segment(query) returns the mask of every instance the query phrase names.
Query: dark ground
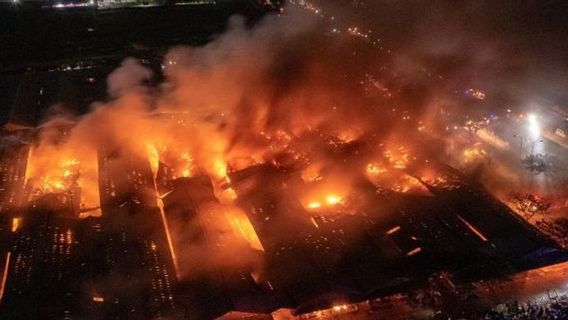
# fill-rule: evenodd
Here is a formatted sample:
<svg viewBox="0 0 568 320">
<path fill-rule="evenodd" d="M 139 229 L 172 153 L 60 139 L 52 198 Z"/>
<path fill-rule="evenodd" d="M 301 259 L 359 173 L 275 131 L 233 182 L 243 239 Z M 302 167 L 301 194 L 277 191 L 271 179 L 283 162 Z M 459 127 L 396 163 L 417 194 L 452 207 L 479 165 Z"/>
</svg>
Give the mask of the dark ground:
<svg viewBox="0 0 568 320">
<path fill-rule="evenodd" d="M 245 15 L 251 24 L 262 15 L 261 11 L 249 5 L 243 4 L 237 1 L 214 5 L 138 8 L 109 10 L 99 11 L 91 9 L 53 10 L 17 10 L 0 7 L 0 72 L 30 64 L 50 62 L 60 60 L 112 54 L 124 54 L 181 44 L 201 44 L 206 42 L 215 34 L 222 33 L 230 16 L 236 14 Z"/>
<path fill-rule="evenodd" d="M 81 114 L 89 110 L 90 104 L 94 101 L 104 100 L 106 93 L 106 77 L 127 57 L 137 57 L 145 60 L 148 67 L 158 70 L 162 55 L 171 47 L 177 45 L 203 45 L 225 30 L 231 16 L 238 15 L 244 17 L 251 26 L 262 18 L 265 12 L 243 0 L 237 0 L 215 5 L 173 6 L 117 9 L 113 10 L 71 9 L 62 10 L 52 9 L 15 8 L 0 5 L 0 125 L 12 120 L 19 124 L 35 126 L 43 118 L 53 105 L 58 104 L 73 114 Z M 62 70 L 68 65 L 74 70 Z M 12 110 L 19 110 L 16 116 Z"/>
</svg>

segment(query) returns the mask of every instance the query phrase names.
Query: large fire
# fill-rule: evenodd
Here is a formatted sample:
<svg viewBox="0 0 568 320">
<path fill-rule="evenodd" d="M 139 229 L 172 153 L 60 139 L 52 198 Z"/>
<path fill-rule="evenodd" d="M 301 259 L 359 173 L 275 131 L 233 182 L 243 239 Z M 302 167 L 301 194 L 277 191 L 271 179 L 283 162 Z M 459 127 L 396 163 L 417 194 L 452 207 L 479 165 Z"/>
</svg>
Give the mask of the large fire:
<svg viewBox="0 0 568 320">
<path fill-rule="evenodd" d="M 37 195 L 52 193 L 62 192 L 69 189 L 78 179 L 80 164 L 77 160 L 73 158 L 61 161 L 54 166 L 49 168 L 48 171 L 38 175 L 35 174 L 34 169 L 33 157 L 32 156 L 30 163 L 29 173 L 31 176 L 28 181 L 29 185 L 32 189 L 32 194 Z"/>
<path fill-rule="evenodd" d="M 81 217 L 86 217 L 91 215 L 96 216 L 100 216 L 100 203 L 98 185 L 98 171 L 96 158 L 90 158 L 84 154 L 80 156 L 74 152 L 69 150 L 62 151 L 57 149 L 49 148 L 41 145 L 36 148 L 32 149 L 28 159 L 26 173 L 26 201 L 33 203 L 50 194 L 58 194 L 63 203 L 67 203 L 72 207 L 77 203 L 77 207 L 71 210 L 79 212 Z"/>
<path fill-rule="evenodd" d="M 389 75 L 388 66 L 376 62 L 377 52 L 347 41 L 306 31 L 318 27 L 299 21 L 277 22 L 256 32 L 237 26 L 211 44 L 200 48 L 174 48 L 164 58 L 167 66 L 159 71 L 160 85 L 149 84 L 152 72 L 140 62 L 129 58 L 108 77 L 108 102 L 93 106 L 92 112 L 64 123 L 63 134 L 56 125 L 42 127 L 29 156 L 26 187 L 27 202 L 34 203 L 51 194 L 60 194 L 70 204 L 77 203 L 81 217 L 100 215 L 99 174 L 98 152 L 117 149 L 112 155 L 118 159 L 131 152 L 148 161 L 154 181 L 148 193 L 156 197 L 174 264 L 178 263 L 179 253 L 172 240 L 162 198 L 173 190 L 159 178 L 168 182 L 205 176 L 210 180 L 216 202 L 207 219 L 224 224 L 221 234 L 236 236 L 257 252 L 264 250 L 249 212 L 258 209 L 245 206 L 237 176 L 258 165 L 269 165 L 284 173 L 297 176 L 298 183 L 274 181 L 269 177 L 258 178 L 260 186 L 252 186 L 266 194 L 267 207 L 275 210 L 279 199 L 304 216 L 333 218 L 356 212 L 364 197 L 397 193 L 432 196 L 435 188 L 459 188 L 458 180 L 429 164 L 448 163 L 447 150 L 452 149 L 453 165 L 471 167 L 489 157 L 488 146 L 504 149 L 508 145 L 485 129 L 465 130 L 453 121 L 447 108 L 430 101 L 432 92 L 421 92 L 412 77 L 402 80 L 398 69 Z M 143 180 L 139 172 L 125 172 L 103 188 L 114 191 L 119 183 Z M 483 144 L 469 143 L 469 139 L 481 139 Z M 458 137 L 458 131 L 464 131 L 468 138 Z M 310 40 L 310 46 L 303 45 L 306 35 Z M 475 122 L 466 122 L 471 128 Z"/>
</svg>

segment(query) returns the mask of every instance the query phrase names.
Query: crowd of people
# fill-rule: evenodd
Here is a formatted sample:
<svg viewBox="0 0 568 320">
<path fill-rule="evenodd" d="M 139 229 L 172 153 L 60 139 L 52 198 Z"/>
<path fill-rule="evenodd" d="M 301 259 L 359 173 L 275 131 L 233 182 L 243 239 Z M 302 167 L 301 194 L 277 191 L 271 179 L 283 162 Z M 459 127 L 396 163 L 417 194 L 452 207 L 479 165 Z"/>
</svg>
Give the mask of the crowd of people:
<svg viewBox="0 0 568 320">
<path fill-rule="evenodd" d="M 568 248 L 568 219 L 562 218 L 553 220 L 547 219 L 542 219 L 535 222 L 536 226 L 542 231 L 551 237 L 560 245 L 564 248 Z"/>
<path fill-rule="evenodd" d="M 485 315 L 484 319 L 491 320 L 543 320 L 566 319 L 568 315 L 568 295 L 557 295 L 537 300 L 523 302 L 515 301 L 505 304 L 498 305 Z"/>
</svg>

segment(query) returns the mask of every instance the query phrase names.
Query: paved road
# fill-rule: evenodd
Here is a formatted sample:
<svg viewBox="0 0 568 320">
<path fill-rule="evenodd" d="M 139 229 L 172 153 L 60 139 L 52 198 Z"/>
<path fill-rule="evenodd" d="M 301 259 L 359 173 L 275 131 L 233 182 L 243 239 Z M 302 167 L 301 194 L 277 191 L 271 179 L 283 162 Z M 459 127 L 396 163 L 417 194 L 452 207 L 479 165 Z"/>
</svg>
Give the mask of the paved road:
<svg viewBox="0 0 568 320">
<path fill-rule="evenodd" d="M 504 280 L 483 281 L 476 284 L 478 294 L 488 303 L 495 304 L 513 300 L 526 300 L 545 299 L 549 298 L 549 294 L 553 296 L 557 294 L 564 294 L 568 293 L 568 262 L 567 262 L 519 273 L 514 275 L 508 279 Z"/>
</svg>

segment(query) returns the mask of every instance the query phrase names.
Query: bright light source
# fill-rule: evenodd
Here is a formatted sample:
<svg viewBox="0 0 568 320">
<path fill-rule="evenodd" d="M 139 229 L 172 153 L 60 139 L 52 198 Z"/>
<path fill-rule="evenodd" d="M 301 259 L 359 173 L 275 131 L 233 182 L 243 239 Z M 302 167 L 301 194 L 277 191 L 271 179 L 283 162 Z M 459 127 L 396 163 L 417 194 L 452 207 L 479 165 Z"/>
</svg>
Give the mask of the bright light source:
<svg viewBox="0 0 568 320">
<path fill-rule="evenodd" d="M 311 202 L 308 204 L 308 208 L 312 209 L 316 209 L 321 207 L 321 203 L 319 202 L 313 201 L 315 202 Z"/>
<path fill-rule="evenodd" d="M 540 136 L 541 131 L 540 126 L 537 119 L 536 115 L 532 114 L 529 114 L 527 118 L 529 123 L 529 130 L 530 134 L 533 139 L 538 139 Z"/>
<path fill-rule="evenodd" d="M 395 233 L 401 229 L 401 227 L 399 226 L 395 226 L 397 227 L 392 228 L 385 233 L 388 235 L 390 235 Z"/>
<path fill-rule="evenodd" d="M 11 231 L 14 232 L 15 232 L 20 228 L 22 220 L 22 218 L 18 217 L 14 218 L 13 217 Z"/>
<path fill-rule="evenodd" d="M 342 198 L 336 195 L 328 195 L 326 198 L 326 203 L 329 205 L 336 205 L 342 202 Z"/>
<path fill-rule="evenodd" d="M 405 255 L 407 256 L 412 256 L 422 251 L 422 248 L 418 247 L 410 251 Z"/>
</svg>

